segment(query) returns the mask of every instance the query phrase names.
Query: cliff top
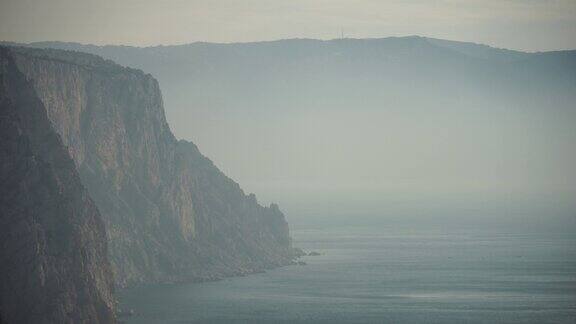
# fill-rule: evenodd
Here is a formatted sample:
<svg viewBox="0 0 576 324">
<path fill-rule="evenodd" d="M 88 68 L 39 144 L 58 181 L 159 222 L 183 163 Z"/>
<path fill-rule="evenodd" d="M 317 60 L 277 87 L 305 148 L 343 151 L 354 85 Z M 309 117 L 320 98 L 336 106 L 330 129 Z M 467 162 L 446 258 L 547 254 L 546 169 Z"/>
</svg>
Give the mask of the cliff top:
<svg viewBox="0 0 576 324">
<path fill-rule="evenodd" d="M 71 50 L 66 50 L 46 48 L 35 48 L 20 46 L 4 45 L 0 45 L 0 47 L 8 49 L 15 53 L 33 58 L 58 62 L 75 65 L 84 68 L 104 72 L 117 72 L 134 73 L 143 76 L 150 76 L 150 74 L 146 73 L 141 70 L 123 66 L 111 60 L 103 58 L 97 55 Z"/>
</svg>

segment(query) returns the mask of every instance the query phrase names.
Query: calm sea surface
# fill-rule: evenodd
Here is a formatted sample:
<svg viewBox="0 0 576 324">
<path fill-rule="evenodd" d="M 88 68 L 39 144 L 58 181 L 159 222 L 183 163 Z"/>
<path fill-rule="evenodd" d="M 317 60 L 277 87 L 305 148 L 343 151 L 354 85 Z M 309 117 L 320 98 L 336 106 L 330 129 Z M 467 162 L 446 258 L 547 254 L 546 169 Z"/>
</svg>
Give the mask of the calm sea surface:
<svg viewBox="0 0 576 324">
<path fill-rule="evenodd" d="M 122 319 L 128 323 L 576 323 L 576 236 L 565 234 L 524 234 L 489 231 L 459 230 L 424 230 L 385 228 L 340 227 L 336 228 L 292 231 L 296 246 L 312 251 L 321 252 L 322 256 L 306 257 L 307 266 L 290 266 L 246 277 L 232 278 L 217 282 L 177 285 L 165 285 L 125 290 L 118 293 L 122 309 L 133 309 L 136 315 Z"/>
</svg>

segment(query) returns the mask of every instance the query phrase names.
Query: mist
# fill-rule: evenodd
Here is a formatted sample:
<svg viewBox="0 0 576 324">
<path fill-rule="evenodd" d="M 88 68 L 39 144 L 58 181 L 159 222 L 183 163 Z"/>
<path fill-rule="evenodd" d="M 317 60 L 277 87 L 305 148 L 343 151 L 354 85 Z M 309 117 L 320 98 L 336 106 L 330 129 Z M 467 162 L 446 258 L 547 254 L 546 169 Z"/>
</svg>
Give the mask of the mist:
<svg viewBox="0 0 576 324">
<path fill-rule="evenodd" d="M 370 219 L 388 219 L 429 210 L 427 217 L 439 221 L 449 214 L 462 223 L 484 218 L 499 221 L 563 222 L 573 217 L 576 177 L 573 168 L 576 162 L 576 130 L 573 126 L 576 114 L 573 108 L 576 81 L 573 52 L 528 53 L 494 48 L 482 45 L 418 37 L 358 40 L 348 39 L 327 41 L 299 40 L 237 44 L 198 43 L 189 45 L 141 48 L 108 46 L 102 47 L 60 43 L 37 43 L 33 46 L 48 46 L 88 51 L 152 73 L 159 78 L 171 128 L 178 137 L 191 140 L 224 171 L 264 203 L 277 202 L 286 210 L 294 226 L 312 218 L 348 215 L 350 222 L 358 222 L 359 215 L 368 214 Z"/>
<path fill-rule="evenodd" d="M 0 278 L 0 323 L 233 323 L 398 323 L 402 324 L 439 323 L 576 323 L 576 1 L 472 0 L 468 1 L 220 0 L 101 0 L 0 0 Z"/>
</svg>

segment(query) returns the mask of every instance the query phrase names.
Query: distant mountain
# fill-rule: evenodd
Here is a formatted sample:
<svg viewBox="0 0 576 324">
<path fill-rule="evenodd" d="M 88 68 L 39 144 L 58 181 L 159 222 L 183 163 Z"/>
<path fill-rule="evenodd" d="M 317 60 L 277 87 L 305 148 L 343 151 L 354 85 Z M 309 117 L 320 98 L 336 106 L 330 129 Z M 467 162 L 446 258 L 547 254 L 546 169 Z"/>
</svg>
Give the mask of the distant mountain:
<svg viewBox="0 0 576 324">
<path fill-rule="evenodd" d="M 352 195 L 370 196 L 376 205 L 391 192 L 430 195 L 466 192 L 477 196 L 496 195 L 505 200 L 510 196 L 544 195 L 553 191 L 569 195 L 576 181 L 562 175 L 575 154 L 570 144 L 576 137 L 571 124 L 576 118 L 576 51 L 529 53 L 495 48 L 479 44 L 412 36 L 374 39 L 338 39 L 332 40 L 294 39 L 265 42 L 224 44 L 204 43 L 155 47 L 100 46 L 52 42 L 28 44 L 35 47 L 53 47 L 92 53 L 153 74 L 161 83 L 169 124 L 178 137 L 194 140 L 224 170 L 251 191 L 260 192 L 264 201 L 282 201 L 284 207 L 316 204 L 320 196 L 330 196 L 328 207 L 347 201 Z"/>
<path fill-rule="evenodd" d="M 189 141 L 176 139 L 168 125 L 181 137 L 194 139 L 247 187 L 258 188 L 267 198 L 282 197 L 294 205 L 307 198 L 302 210 L 332 217 L 340 212 L 353 218 L 369 210 L 371 199 L 380 204 L 391 195 L 447 195 L 452 202 L 466 195 L 483 199 L 552 196 L 554 204 L 565 196 L 573 198 L 576 182 L 574 176 L 576 129 L 576 51 L 526 53 L 473 44 L 417 37 L 377 39 L 348 39 L 325 41 L 301 39 L 239 44 L 196 43 L 187 45 L 149 47 L 99 46 L 52 42 L 0 48 L 0 150 L 1 180 L 0 213 L 0 273 L 4 279 L 0 291 L 0 322 L 72 323 L 79 322 L 109 323 L 114 321 L 113 284 L 122 287 L 144 283 L 213 279 L 256 272 L 291 263 L 295 255 L 285 217 L 276 204 L 265 207 L 222 172 Z M 320 211 L 312 209 L 324 194 L 333 197 Z M 353 210 L 346 210 L 343 204 L 358 202 Z M 167 121 L 163 100 L 168 108 Z"/>
<path fill-rule="evenodd" d="M 28 44 L 28 46 L 66 49 L 96 54 L 125 66 L 141 69 L 157 77 L 165 92 L 165 100 L 169 109 L 168 116 L 177 134 L 186 138 L 197 135 L 185 125 L 200 112 L 215 111 L 230 111 L 254 114 L 272 110 L 306 110 L 312 107 L 360 107 L 381 109 L 395 101 L 407 106 L 411 104 L 444 105 L 447 98 L 455 94 L 472 99 L 521 100 L 531 103 L 530 93 L 541 88 L 563 97 L 574 97 L 559 87 L 573 87 L 576 82 L 576 51 L 530 53 L 494 48 L 485 45 L 411 36 L 376 39 L 340 39 L 328 41 L 297 39 L 250 43 L 217 44 L 213 43 L 195 43 L 184 45 L 145 47 L 84 45 L 75 43 L 45 42 Z"/>
</svg>

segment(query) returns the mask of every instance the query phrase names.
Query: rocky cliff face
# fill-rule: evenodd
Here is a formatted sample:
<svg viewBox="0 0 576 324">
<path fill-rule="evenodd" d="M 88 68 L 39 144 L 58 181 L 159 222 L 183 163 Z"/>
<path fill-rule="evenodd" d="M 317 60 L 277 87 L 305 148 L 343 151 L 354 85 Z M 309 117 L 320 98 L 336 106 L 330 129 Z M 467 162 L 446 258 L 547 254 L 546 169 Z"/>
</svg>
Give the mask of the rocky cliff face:
<svg viewBox="0 0 576 324">
<path fill-rule="evenodd" d="M 51 126 L 44 106 L 33 87 L 17 68 L 10 50 L 0 47 L 0 266 L 0 323 L 114 323 L 112 289 L 113 285 L 111 268 L 107 255 L 107 244 L 104 225 L 95 205 L 84 188 L 74 164 L 60 138 Z"/>
<path fill-rule="evenodd" d="M 45 107 L 50 120 L 66 146 L 78 169 L 83 183 L 103 216 L 109 242 L 108 246 L 116 283 L 121 286 L 147 282 L 161 282 L 210 279 L 253 272 L 289 263 L 293 255 L 286 221 L 277 206 L 264 207 L 259 205 L 253 195 L 246 195 L 238 185 L 218 170 L 211 161 L 202 155 L 194 144 L 176 139 L 171 132 L 165 118 L 160 91 L 155 79 L 141 71 L 122 67 L 92 55 L 54 50 L 40 50 L 17 48 L 16 65 L 30 81 Z"/>
</svg>

